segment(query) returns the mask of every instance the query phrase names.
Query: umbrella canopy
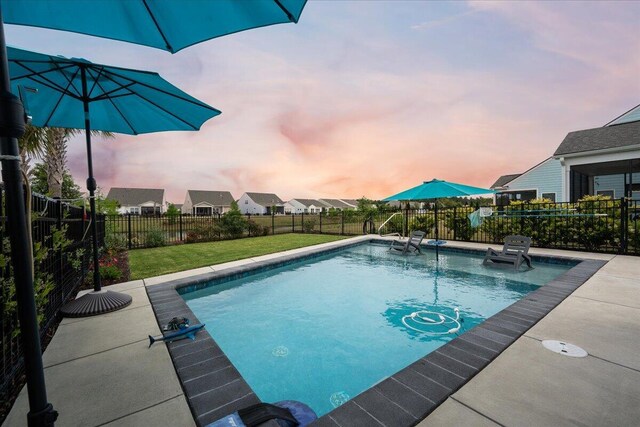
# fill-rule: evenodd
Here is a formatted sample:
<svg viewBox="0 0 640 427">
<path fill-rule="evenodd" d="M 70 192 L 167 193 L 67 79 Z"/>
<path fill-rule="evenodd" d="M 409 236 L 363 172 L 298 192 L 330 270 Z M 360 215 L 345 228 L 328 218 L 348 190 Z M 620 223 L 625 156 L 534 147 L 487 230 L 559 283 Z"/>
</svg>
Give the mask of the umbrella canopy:
<svg viewBox="0 0 640 427">
<path fill-rule="evenodd" d="M 7 48 L 12 89 L 17 93 L 21 93 L 36 126 L 49 126 L 85 129 L 88 165 L 87 187 L 90 195 L 94 277 L 94 293 L 88 294 L 71 302 L 61 309 L 63 315 L 79 317 L 112 311 L 127 305 L 131 302 L 131 297 L 123 294 L 101 292 L 99 267 L 95 197 L 96 184 L 93 174 L 93 164 L 91 150 L 91 130 L 97 130 L 133 134 L 172 130 L 198 130 L 204 121 L 219 114 L 219 111 L 192 97 L 164 80 L 156 73 L 95 64 L 83 59 L 47 55 L 9 47 Z"/>
<path fill-rule="evenodd" d="M 2 6 L 5 23 L 24 25 L 69 31 L 139 44 L 174 52 L 206 40 L 254 28 L 289 22 L 297 23 L 307 0 L 153 0 L 128 0 L 124 1 L 100 0 L 47 1 L 37 0 L 26 0 L 14 1 L 2 0 Z"/>
<path fill-rule="evenodd" d="M 68 58 L 43 54 L 7 47 L 11 84 L 13 93 L 22 93 L 34 125 L 83 129 L 85 128 L 84 105 L 85 101 L 90 104 L 91 129 L 128 134 L 138 134 L 170 130 L 198 130 L 203 122 L 219 114 L 218 110 L 192 97 L 171 84 L 155 73 L 96 64 L 81 58 Z M 87 92 L 83 93 L 83 78 L 86 84 Z"/>
<path fill-rule="evenodd" d="M 442 180 L 434 179 L 430 181 L 426 181 L 419 185 L 383 199 L 383 201 L 407 201 L 424 200 L 442 198 L 468 196 L 481 194 L 494 193 L 493 190 L 449 182 Z"/>
</svg>

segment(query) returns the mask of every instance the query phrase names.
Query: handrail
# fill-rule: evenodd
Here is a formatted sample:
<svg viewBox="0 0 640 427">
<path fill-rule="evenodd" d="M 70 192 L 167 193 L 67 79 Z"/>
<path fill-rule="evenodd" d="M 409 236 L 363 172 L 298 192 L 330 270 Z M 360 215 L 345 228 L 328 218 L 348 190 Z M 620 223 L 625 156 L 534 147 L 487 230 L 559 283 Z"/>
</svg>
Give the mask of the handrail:
<svg viewBox="0 0 640 427">
<path fill-rule="evenodd" d="M 382 237 L 395 235 L 399 237 L 404 237 L 399 233 L 398 232 L 386 234 L 383 236 L 381 233 L 382 228 L 395 216 L 398 215 L 402 215 L 402 212 L 395 212 L 385 221 L 384 221 L 378 229 L 378 234 Z"/>
</svg>

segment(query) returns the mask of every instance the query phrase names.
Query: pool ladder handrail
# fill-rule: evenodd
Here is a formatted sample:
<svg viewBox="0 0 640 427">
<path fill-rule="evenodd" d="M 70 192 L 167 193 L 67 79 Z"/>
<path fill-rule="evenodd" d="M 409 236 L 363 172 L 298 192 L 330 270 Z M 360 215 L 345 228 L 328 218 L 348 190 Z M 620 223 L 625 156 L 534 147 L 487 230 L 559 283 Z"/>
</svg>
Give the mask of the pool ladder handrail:
<svg viewBox="0 0 640 427">
<path fill-rule="evenodd" d="M 382 237 L 393 236 L 397 236 L 402 238 L 405 237 L 401 234 L 397 232 L 387 234 L 383 235 L 381 233 L 382 228 L 395 216 L 398 215 L 402 215 L 402 212 L 395 212 L 385 221 L 384 221 L 378 229 L 378 234 Z"/>
</svg>

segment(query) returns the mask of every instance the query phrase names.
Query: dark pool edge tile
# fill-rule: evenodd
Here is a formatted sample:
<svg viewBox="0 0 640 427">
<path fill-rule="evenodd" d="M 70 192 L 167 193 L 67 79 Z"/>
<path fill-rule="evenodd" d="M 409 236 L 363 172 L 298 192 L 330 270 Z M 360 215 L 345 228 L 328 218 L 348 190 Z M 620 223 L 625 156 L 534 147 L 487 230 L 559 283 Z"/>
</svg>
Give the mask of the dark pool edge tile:
<svg viewBox="0 0 640 427">
<path fill-rule="evenodd" d="M 351 399 L 352 405 L 343 405 L 324 415 L 312 425 L 336 425 L 336 421 L 354 410 L 359 414 L 373 419 L 380 424 L 396 427 L 413 426 L 425 418 L 450 396 L 462 387 L 601 268 L 608 261 L 560 256 L 548 257 L 536 255 L 533 261 L 555 264 L 574 265 L 571 269 L 552 281 L 527 295 L 533 297 L 519 305 L 520 300 L 488 319 L 490 328 L 485 328 L 480 324 L 431 353 Z M 201 331 L 195 341 L 178 341 L 167 345 L 177 375 L 195 421 L 199 426 L 203 426 L 222 416 L 259 401 L 258 397 L 205 329 Z M 206 287 L 206 283 L 214 280 L 221 283 L 284 266 L 290 263 L 311 259 L 365 243 L 389 243 L 383 240 L 373 238 L 354 242 L 344 242 L 331 248 L 318 248 L 298 254 L 290 254 L 281 258 L 257 262 L 145 287 L 157 320 L 160 326 L 171 318 L 171 312 L 188 317 L 196 324 L 198 320 L 181 295 Z M 211 390 L 239 389 L 242 395 L 231 394 L 208 406 L 200 399 L 195 405 L 183 383 L 195 379 L 185 374 L 187 367 L 199 363 L 194 359 L 199 354 L 202 362 L 217 356 L 228 362 L 237 378 L 232 375 L 231 382 L 238 386 L 230 387 L 214 382 Z M 370 413 L 370 393 L 378 393 L 384 397 L 390 411 L 400 409 L 410 415 L 409 419 L 396 420 L 392 423 L 382 421 Z M 425 391 L 415 390 L 419 384 L 425 384 L 426 379 L 451 392 L 438 394 L 434 401 L 425 396 Z M 449 381 L 434 377 L 419 363 L 432 365 L 439 375 L 450 375 Z M 481 250 L 449 247 L 442 250 L 450 252 L 482 254 Z M 415 382 L 407 381 L 407 371 L 421 377 Z M 394 377 L 403 372 L 405 383 Z M 472 350 L 473 346 L 482 348 L 476 355 Z M 538 292 L 551 285 L 551 291 Z M 514 322 L 513 318 L 519 316 L 522 322 Z M 159 313 L 154 306 L 154 300 L 158 305 Z M 393 388 L 395 393 L 384 392 Z M 229 382 L 229 374 L 223 379 Z M 526 321 L 530 326 L 523 325 L 522 321 Z M 220 406 L 220 400 L 227 402 Z M 210 346 L 201 342 L 208 341 Z M 170 307 L 176 310 L 165 310 Z"/>
</svg>

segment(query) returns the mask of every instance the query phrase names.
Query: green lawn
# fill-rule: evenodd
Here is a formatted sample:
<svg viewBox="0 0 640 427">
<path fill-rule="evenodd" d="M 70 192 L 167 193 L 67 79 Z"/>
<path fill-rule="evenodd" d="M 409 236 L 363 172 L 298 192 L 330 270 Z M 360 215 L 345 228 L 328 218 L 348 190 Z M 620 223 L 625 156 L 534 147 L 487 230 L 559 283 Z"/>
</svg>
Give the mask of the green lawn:
<svg viewBox="0 0 640 427">
<path fill-rule="evenodd" d="M 129 251 L 129 258 L 131 273 L 131 280 L 139 279 L 237 260 L 308 246 L 344 239 L 344 236 L 309 234 L 291 234 L 286 234 L 193 244 L 188 244 L 146 249 L 138 249 Z"/>
</svg>

